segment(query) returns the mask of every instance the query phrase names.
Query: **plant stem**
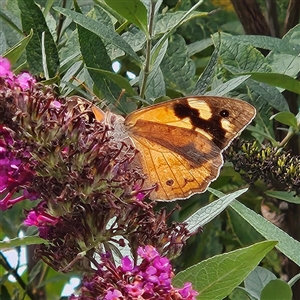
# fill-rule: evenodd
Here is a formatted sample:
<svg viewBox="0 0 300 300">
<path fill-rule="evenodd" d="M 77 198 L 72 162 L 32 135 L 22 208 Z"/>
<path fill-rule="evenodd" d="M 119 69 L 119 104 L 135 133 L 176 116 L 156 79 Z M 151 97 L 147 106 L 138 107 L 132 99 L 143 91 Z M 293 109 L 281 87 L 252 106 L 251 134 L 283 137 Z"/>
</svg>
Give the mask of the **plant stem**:
<svg viewBox="0 0 300 300">
<path fill-rule="evenodd" d="M 290 129 L 287 134 L 282 140 L 279 145 L 279 147 L 284 147 L 294 135 L 295 132 L 293 132 L 295 131 Z"/>
<path fill-rule="evenodd" d="M 152 39 L 154 23 L 155 5 L 156 4 L 152 0 L 150 5 L 148 29 L 149 34 L 146 43 L 146 52 L 145 59 L 144 68 L 143 72 L 140 73 L 144 75 L 143 76 L 141 85 L 140 96 L 142 98 L 144 98 L 146 87 L 147 80 L 150 73 L 150 63 L 151 53 Z"/>
</svg>

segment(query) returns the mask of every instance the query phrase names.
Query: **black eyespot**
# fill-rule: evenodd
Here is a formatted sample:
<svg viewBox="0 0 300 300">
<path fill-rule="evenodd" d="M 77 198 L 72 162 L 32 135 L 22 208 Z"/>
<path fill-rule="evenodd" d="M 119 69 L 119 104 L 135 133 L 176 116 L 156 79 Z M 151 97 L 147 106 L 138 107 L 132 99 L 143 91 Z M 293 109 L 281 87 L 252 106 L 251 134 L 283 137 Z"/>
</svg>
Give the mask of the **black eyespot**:
<svg viewBox="0 0 300 300">
<path fill-rule="evenodd" d="M 220 111 L 220 116 L 225 118 L 229 116 L 229 111 L 225 109 Z"/>
<path fill-rule="evenodd" d="M 172 186 L 174 184 L 174 180 L 172 179 L 170 179 L 166 181 L 166 185 L 168 186 Z"/>
</svg>

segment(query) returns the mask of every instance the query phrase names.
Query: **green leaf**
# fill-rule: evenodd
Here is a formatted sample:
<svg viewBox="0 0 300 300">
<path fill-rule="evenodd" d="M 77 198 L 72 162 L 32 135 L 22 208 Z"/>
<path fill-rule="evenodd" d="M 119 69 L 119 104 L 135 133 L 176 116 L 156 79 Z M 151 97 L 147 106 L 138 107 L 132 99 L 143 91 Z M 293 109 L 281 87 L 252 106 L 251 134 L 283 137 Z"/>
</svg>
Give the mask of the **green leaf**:
<svg viewBox="0 0 300 300">
<path fill-rule="evenodd" d="M 82 83 L 79 81 L 80 80 L 78 77 L 80 70 L 82 70 L 83 62 L 81 61 L 77 61 L 70 67 L 64 75 L 61 80 L 60 89 L 61 87 L 61 93 L 67 95 L 73 91 L 74 87 L 74 85 L 77 86 L 78 86 Z M 73 78 L 77 78 L 78 80 L 76 80 L 73 82 L 73 86 L 70 86 L 73 79 Z"/>
<path fill-rule="evenodd" d="M 273 71 L 282 74 L 288 75 L 292 77 L 296 77 L 299 71 L 300 59 L 300 47 L 299 43 L 300 35 L 300 27 L 298 24 L 288 32 L 280 41 L 280 47 L 273 47 L 272 51 L 268 54 L 267 59 Z"/>
<path fill-rule="evenodd" d="M 258 109 L 259 110 L 261 110 L 260 113 L 266 113 L 266 117 L 270 115 L 271 111 L 270 106 L 271 106 L 279 111 L 289 111 L 289 107 L 286 100 L 282 94 L 274 87 L 268 85 L 264 83 L 262 83 L 248 79 L 245 84 L 251 91 L 251 95 L 254 103 Z M 263 106 L 267 105 L 264 111 Z"/>
<path fill-rule="evenodd" d="M 103 75 L 108 78 L 112 79 L 118 86 L 126 90 L 126 92 L 130 95 L 136 95 L 136 93 L 135 91 L 129 83 L 129 82 L 127 79 L 120 75 L 110 71 L 98 69 L 92 68 L 87 68 L 89 69 L 99 73 Z"/>
<path fill-rule="evenodd" d="M 145 98 L 148 103 L 150 98 L 158 98 L 166 95 L 165 82 L 164 77 L 161 70 L 160 65 L 166 53 L 168 46 L 168 42 L 167 39 L 160 49 L 155 61 L 151 61 L 151 58 L 150 59 L 150 73 L 146 79 L 145 76 L 144 70 L 141 70 L 139 77 L 140 95 Z M 156 51 L 156 47 L 155 45 L 151 52 L 150 57 L 152 57 L 152 53 Z"/>
<path fill-rule="evenodd" d="M 279 122 L 286 125 L 293 127 L 295 129 L 297 129 L 298 128 L 296 116 L 292 113 L 288 111 L 282 111 L 284 112 L 280 112 L 270 117 L 272 118 L 269 119 L 275 119 Z"/>
<path fill-rule="evenodd" d="M 44 264 L 45 263 L 41 260 L 38 260 L 36 264 L 35 264 L 33 268 L 28 275 L 28 284 L 32 283 L 36 278 L 36 277 L 41 275 L 42 268 Z"/>
<path fill-rule="evenodd" d="M 148 102 L 148 103 L 152 103 L 149 100 L 155 99 L 160 97 L 166 95 L 166 90 L 164 78 L 163 74 L 159 66 L 154 71 L 153 69 L 149 75 L 146 85 L 145 98 Z"/>
<path fill-rule="evenodd" d="M 268 240 L 276 240 L 279 242 L 276 247 L 279 250 L 285 255 L 297 264 L 300 265 L 300 253 L 299 251 L 300 247 L 300 243 L 291 237 L 285 232 L 264 218 L 242 204 L 236 201 L 231 203 L 231 207 L 256 229 L 256 230 Z"/>
<path fill-rule="evenodd" d="M 277 146 L 278 144 L 278 142 L 269 134 L 254 126 L 250 125 L 249 126 L 248 124 L 247 129 L 250 131 L 254 133 L 256 133 L 262 136 L 263 137 L 264 137 L 270 141 L 271 141 L 271 142 L 273 146 Z"/>
<path fill-rule="evenodd" d="M 205 13 L 197 11 L 193 11 L 187 15 L 187 11 L 176 11 L 176 12 L 161 14 L 158 17 L 157 24 L 156 22 L 155 29 L 155 36 L 167 33 L 172 30 L 173 30 L 174 27 L 177 27 L 193 19 L 198 18 L 205 16 L 207 16 L 207 13 Z"/>
<path fill-rule="evenodd" d="M 23 30 L 27 35 L 33 28 L 34 33 L 26 48 L 27 62 L 30 68 L 30 73 L 37 75 L 44 74 L 44 76 L 55 77 L 59 67 L 59 58 L 57 48 L 52 36 L 48 28 L 47 24 L 43 15 L 40 9 L 33 0 L 18 0 L 18 4 L 21 11 L 21 17 Z"/>
<path fill-rule="evenodd" d="M 297 123 L 300 124 L 300 111 L 299 111 L 296 116 Z M 298 124 L 298 126 L 299 126 L 299 125 Z"/>
<path fill-rule="evenodd" d="M 226 195 L 220 198 L 201 208 L 189 217 L 184 221 L 188 224 L 188 228 L 191 232 L 195 230 L 201 226 L 201 227 L 208 223 L 221 213 L 221 212 L 225 210 L 228 205 L 236 198 L 244 193 L 249 189 L 243 189 L 238 191 L 237 191 L 228 195 Z"/>
<path fill-rule="evenodd" d="M 292 291 L 290 286 L 285 282 L 279 279 L 274 279 L 276 280 L 271 280 L 264 288 L 261 293 L 260 300 L 280 299 L 281 300 L 292 300 Z"/>
<path fill-rule="evenodd" d="M 246 72 L 238 74 L 241 75 L 251 75 L 252 79 L 274 86 L 282 88 L 298 94 L 300 94 L 300 82 L 293 78 L 289 76 L 284 74 L 274 73 L 265 73 L 249 72 Z"/>
<path fill-rule="evenodd" d="M 262 235 L 268 240 L 276 240 L 279 242 L 276 246 L 276 248 L 293 261 L 300 266 L 300 251 L 299 253 L 300 246 L 300 242 L 295 240 L 282 230 L 268 221 L 260 215 L 245 206 L 237 201 L 233 201 L 230 205 L 236 212 L 250 224 Z M 225 195 L 217 190 L 210 189 L 216 196 L 221 197 Z"/>
<path fill-rule="evenodd" d="M 2 299 L 7 300 L 11 300 L 13 299 L 9 292 L 9 288 L 7 288 L 4 284 L 4 282 L 0 282 L 0 294 Z M 3 279 L 7 276 L 3 276 L 2 274 L 2 279 Z M 11 287 L 11 291 L 14 288 L 16 287 Z"/>
<path fill-rule="evenodd" d="M 112 63 L 109 56 L 107 54 L 105 46 L 101 39 L 95 34 L 77 24 L 80 47 L 83 58 L 89 72 L 94 81 L 95 85 L 103 92 L 103 97 L 110 97 L 111 95 L 108 87 L 102 75 L 98 71 L 97 73 L 92 70 L 97 69 L 102 69 L 112 71 Z M 93 40 L 93 43 L 88 42 Z"/>
<path fill-rule="evenodd" d="M 14 29 L 14 31 L 15 31 L 22 35 L 23 34 L 22 30 L 16 25 L 21 25 L 19 24 L 15 24 L 14 20 L 13 19 L 13 18 L 7 16 L 4 12 L 5 9 L 2 5 L 0 12 L 0 19 L 2 19 L 5 23 L 9 25 L 9 27 Z M 1 26 L 1 32 L 3 29 L 2 24 L 0 24 Z M 10 12 L 9 12 L 10 14 L 12 13 Z"/>
<path fill-rule="evenodd" d="M 170 30 L 167 31 L 159 40 L 156 44 L 156 52 L 153 53 L 152 58 L 151 56 L 152 61 L 156 61 L 156 57 L 159 53 L 161 48 L 165 42 L 177 28 L 187 20 L 192 12 L 200 5 L 203 3 L 203 0 L 199 0 L 191 9 L 186 12 L 180 17 L 175 20 L 175 22 Z M 202 16 L 207 15 L 207 13 L 202 13 Z"/>
<path fill-rule="evenodd" d="M 163 58 L 164 57 L 168 47 L 168 43 L 167 39 L 160 49 L 159 53 L 155 57 L 156 60 L 151 60 L 154 56 L 152 55 L 156 50 L 156 45 L 151 51 L 150 58 L 150 62 L 148 73 L 148 76 L 145 76 L 145 72 L 142 68 L 138 77 L 140 90 L 140 97 L 146 97 L 146 102 L 151 103 L 148 98 L 157 98 L 161 96 L 165 96 L 165 84 L 161 69 L 160 70 L 160 65 Z M 158 90 L 155 89 L 158 88 Z"/>
<path fill-rule="evenodd" d="M 235 41 L 239 44 L 240 43 L 242 43 L 248 45 L 252 45 L 253 47 L 265 49 L 279 53 L 281 53 L 290 54 L 295 56 L 299 54 L 300 48 L 299 41 L 295 44 L 291 43 L 287 40 L 277 38 L 268 36 L 252 35 L 240 35 L 238 36 L 234 36 Z"/>
<path fill-rule="evenodd" d="M 114 26 L 118 21 L 119 20 L 115 19 L 113 15 L 108 12 L 113 12 L 112 10 L 108 11 L 107 10 L 109 7 L 103 2 L 97 2 L 98 5 L 94 5 L 92 9 L 87 13 L 87 16 L 93 19 L 104 23 L 112 28 L 114 28 Z M 102 4 L 105 7 L 101 7 Z M 78 10 L 75 11 L 79 12 Z"/>
<path fill-rule="evenodd" d="M 44 272 L 47 272 L 47 276 L 42 278 L 41 277 L 41 281 L 39 281 L 39 287 L 45 287 L 48 299 L 59 299 L 61 300 L 65 298 L 59 298 L 58 294 L 59 295 L 61 295 L 64 288 L 67 283 L 70 283 L 70 273 L 63 274 L 62 272 L 58 272 L 53 269 L 48 267 L 49 266 L 44 266 Z"/>
<path fill-rule="evenodd" d="M 121 35 L 121 38 L 132 47 L 132 49 L 136 52 L 140 51 L 145 46 L 146 38 L 143 32 L 137 28 L 135 27 L 129 27 L 128 29 L 125 33 Z M 107 45 L 111 59 L 113 60 L 124 55 L 124 51 L 112 45 Z"/>
<path fill-rule="evenodd" d="M 23 246 L 27 245 L 40 244 L 44 243 L 46 244 L 50 243 L 48 241 L 41 238 L 37 236 L 26 236 L 24 237 L 11 239 L 7 241 L 0 241 L 0 249 L 11 248 Z"/>
<path fill-rule="evenodd" d="M 109 76 L 98 70 L 106 71 L 112 73 L 112 63 L 107 53 L 106 48 L 102 40 L 99 36 L 92 32 L 77 24 L 79 40 L 80 47 L 84 62 L 90 75 L 93 80 L 95 85 L 101 93 L 100 97 L 105 98 L 110 102 L 118 105 L 118 107 L 121 111 L 126 112 L 126 107 L 123 101 L 117 101 L 121 93 L 121 87 L 117 85 L 114 81 L 109 79 L 113 76 Z M 123 83 L 127 80 L 124 77 Z M 117 73 L 114 78 L 118 78 Z M 94 43 L 90 43 L 91 40 Z M 130 86 L 128 82 L 128 86 Z"/>
<path fill-rule="evenodd" d="M 145 0 L 140 0 L 144 5 L 146 8 L 148 17 L 151 13 L 153 17 L 154 24 L 154 26 L 157 20 L 157 17 L 159 13 L 161 5 L 162 5 L 163 0 L 157 0 L 153 1 Z"/>
<path fill-rule="evenodd" d="M 240 246 L 245 246 L 249 245 L 265 240 L 262 235 L 255 230 L 252 226 L 239 215 L 230 207 L 226 210 L 228 221 L 231 225 L 232 234 Z"/>
<path fill-rule="evenodd" d="M 157 52 L 156 49 L 157 48 L 156 45 L 151 49 L 150 60 L 150 71 L 154 70 L 160 66 L 162 61 L 165 56 L 166 52 L 168 48 L 169 44 L 168 40 L 164 41 L 166 42 L 160 47 L 160 49 L 156 56 L 153 54 Z M 155 57 L 155 61 L 154 59 Z"/>
<path fill-rule="evenodd" d="M 191 93 L 193 95 L 202 95 L 207 91 L 208 87 L 212 80 L 215 72 L 215 69 L 217 65 L 219 54 L 219 43 L 215 48 L 210 58 L 210 59 L 203 72 L 198 79 Z"/>
<path fill-rule="evenodd" d="M 200 294 L 197 298 L 202 300 L 223 299 L 232 292 L 232 290 L 242 282 L 247 276 L 258 264 L 264 257 L 277 243 L 273 241 L 264 241 L 251 246 L 220 255 L 218 255 L 203 261 L 179 273 L 174 277 L 173 282 L 174 285 L 180 287 L 186 282 L 191 282 L 195 290 Z"/>
<path fill-rule="evenodd" d="M 74 29 L 68 38 L 68 47 L 63 47 L 60 51 L 61 62 L 60 69 L 60 73 L 64 74 L 75 63 L 82 59 L 82 55 L 80 49 L 78 34 L 77 30 L 75 29 Z"/>
<path fill-rule="evenodd" d="M 143 4 L 140 0 L 105 0 L 105 1 L 113 10 L 126 19 L 130 22 L 134 24 L 139 28 L 148 36 L 147 21 L 147 11 L 144 5 Z"/>
<path fill-rule="evenodd" d="M 259 266 L 258 266 L 251 272 L 245 280 L 244 282 L 245 290 L 251 295 L 257 299 L 260 299 L 260 295 L 263 288 L 272 280 L 276 279 L 276 277 L 273 273 L 266 269 Z"/>
<path fill-rule="evenodd" d="M 219 34 L 214 34 L 212 39 L 216 40 L 215 43 L 218 43 L 220 37 L 221 40 L 220 53 L 220 62 L 227 67 L 231 67 L 233 73 L 235 69 L 237 71 L 234 73 L 249 72 L 272 72 L 271 68 L 262 53 L 255 48 L 251 44 L 241 43 L 237 42 L 236 37 L 231 35 L 222 33 L 219 38 Z"/>
<path fill-rule="evenodd" d="M 12 64 L 16 63 L 21 56 L 24 52 L 26 48 L 26 47 L 33 36 L 33 31 L 31 28 L 29 35 L 24 38 L 19 42 L 15 45 L 6 51 L 2 56 L 7 58 Z"/>
<path fill-rule="evenodd" d="M 257 298 L 253 297 L 243 288 L 239 286 L 235 288 L 232 293 L 228 296 L 229 300 L 258 300 Z"/>
<path fill-rule="evenodd" d="M 251 79 L 247 79 L 244 85 L 240 85 L 236 90 L 236 91 L 241 93 L 245 92 L 245 86 L 246 88 L 247 94 L 245 95 L 239 96 L 239 98 L 244 99 L 248 102 L 252 103 L 257 109 L 256 121 L 264 127 L 267 132 L 272 130 L 271 122 L 269 120 L 273 112 L 272 107 L 276 108 L 279 111 L 288 111 L 289 109 L 286 99 L 283 96 L 278 90 L 277 88 L 268 85 Z"/>
<path fill-rule="evenodd" d="M 237 90 L 245 89 L 246 88 L 249 99 L 253 99 L 253 103 L 256 103 L 256 106 L 265 117 L 265 122 L 271 114 L 270 105 L 280 111 L 288 111 L 289 107 L 285 98 L 278 89 L 262 82 L 256 81 L 249 78 L 245 83 L 245 84 L 238 88 Z M 236 68 L 230 66 L 224 65 L 224 68 L 231 72 L 231 73 L 236 75 L 241 74 L 247 74 L 250 72 L 237 72 Z"/>
<path fill-rule="evenodd" d="M 17 0 L 11 0 L 9 1 L 1 1 L 0 10 L 0 54 L 5 53 L 11 46 L 18 44 L 20 40 L 24 38 L 24 35 L 22 31 L 21 24 L 20 11 L 18 7 Z M 19 65 L 23 63 L 25 58 L 24 54 L 21 60 L 20 59 Z M 15 65 L 14 67 L 16 68 L 20 67 Z"/>
<path fill-rule="evenodd" d="M 253 46 L 246 43 L 238 42 L 235 37 L 227 34 L 221 34 L 221 41 L 219 65 L 224 69 L 218 72 L 224 74 L 222 80 L 227 81 L 232 77 L 227 71 L 233 74 L 262 73 L 272 73 L 271 67 L 265 57 L 256 49 Z M 289 107 L 286 100 L 277 88 L 248 78 L 246 82 L 238 87 L 235 92 L 239 93 L 239 98 L 247 100 L 249 102 L 254 104 L 258 111 L 257 117 L 257 121 L 262 123 L 265 128 L 271 131 L 269 119 L 272 113 L 271 106 L 280 111 L 288 111 Z M 215 34 L 213 37 L 216 44 L 219 39 L 219 35 Z"/>
<path fill-rule="evenodd" d="M 1 31 L 0 34 L 0 54 L 5 53 L 6 50 L 10 48 L 9 47 L 7 44 L 6 37 L 5 38 L 5 33 Z M 0 20 L 1 22 L 1 18 Z"/>
<path fill-rule="evenodd" d="M 192 91 L 194 84 L 195 66 L 194 62 L 188 57 L 186 45 L 184 40 L 181 36 L 177 35 L 173 35 L 169 40 L 169 46 L 160 66 L 164 76 L 167 88 L 177 91 L 185 95 L 190 93 Z"/>
<path fill-rule="evenodd" d="M 142 63 L 140 59 L 128 43 L 125 42 L 114 30 L 98 20 L 98 21 L 86 17 L 79 13 L 66 9 L 58 7 L 54 7 L 55 10 L 68 17 L 69 17 L 76 23 L 88 30 L 97 35 L 103 40 L 108 43 L 112 44 L 119 48 L 129 55 L 137 65 L 141 67 Z"/>
<path fill-rule="evenodd" d="M 296 77 L 298 72 L 299 72 L 300 58 L 300 51 L 298 55 L 299 56 L 288 55 L 290 54 L 274 53 L 270 54 L 267 58 L 269 64 L 272 69 L 272 73 L 284 74 L 293 78 Z"/>
<path fill-rule="evenodd" d="M 225 95 L 229 92 L 233 90 L 237 87 L 239 86 L 251 76 L 249 75 L 245 75 L 243 76 L 239 76 L 236 78 L 234 78 L 220 85 L 216 88 L 204 94 L 207 95 L 216 95 L 221 96 Z"/>
<path fill-rule="evenodd" d="M 288 42 L 292 44 L 293 46 L 294 47 L 290 47 L 295 50 L 295 55 L 300 52 L 299 37 L 300 39 L 300 24 L 298 24 L 287 32 L 284 36 L 282 40 L 286 43 Z"/>
<path fill-rule="evenodd" d="M 211 38 L 207 38 L 200 41 L 197 41 L 188 45 L 187 44 L 188 51 L 188 55 L 191 56 L 192 56 L 200 52 L 201 52 L 209 47 L 213 45 L 213 42 Z"/>
<path fill-rule="evenodd" d="M 4 212 L 3 211 L 1 212 L 0 233 L 0 241 L 5 239 L 7 238 L 11 239 L 17 237 L 20 231 L 20 224 L 24 219 L 24 210 L 28 210 L 27 211 L 31 209 L 35 203 L 35 201 L 21 201 L 21 202 L 9 209 Z M 32 226 L 25 228 L 27 229 L 24 235 L 29 236 L 33 236 L 36 232 L 29 232 L 30 229 L 36 230 L 36 226 Z M 15 195 L 18 197 L 21 194 L 19 193 Z M 3 199 L 3 195 L 2 194 L 1 199 L 2 200 Z"/>
<path fill-rule="evenodd" d="M 43 11 L 43 15 L 46 17 L 51 9 L 55 1 L 56 0 L 47 0 L 45 4 L 44 10 Z"/>
<path fill-rule="evenodd" d="M 300 204 L 300 197 L 295 195 L 297 194 L 294 192 L 295 193 L 284 191 L 276 191 L 268 190 L 270 191 L 265 191 L 264 193 L 269 196 L 272 197 L 285 201 L 292 203 L 299 204 Z"/>
</svg>

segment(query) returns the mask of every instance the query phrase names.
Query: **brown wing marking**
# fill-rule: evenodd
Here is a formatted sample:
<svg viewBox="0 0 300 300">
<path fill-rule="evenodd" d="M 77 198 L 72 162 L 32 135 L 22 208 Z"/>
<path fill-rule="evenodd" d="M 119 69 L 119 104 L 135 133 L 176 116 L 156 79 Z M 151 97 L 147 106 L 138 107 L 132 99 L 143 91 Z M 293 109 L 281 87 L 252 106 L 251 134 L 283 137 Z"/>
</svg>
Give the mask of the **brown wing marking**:
<svg viewBox="0 0 300 300">
<path fill-rule="evenodd" d="M 202 161 L 200 165 L 196 166 L 191 164 L 191 162 L 180 155 L 156 143 L 152 142 L 145 138 L 138 136 L 131 137 L 137 149 L 141 152 L 140 159 L 144 171 L 148 176 L 144 187 L 149 187 L 156 183 L 158 184 L 158 189 L 152 192 L 150 196 L 151 199 L 160 200 L 168 200 L 183 199 L 197 192 L 201 192 L 205 190 L 210 182 L 217 177 L 220 167 L 222 164 L 222 159 L 219 153 L 215 156 L 206 161 Z"/>
<path fill-rule="evenodd" d="M 163 190 L 168 199 L 177 198 L 181 195 L 181 197 L 185 194 L 184 187 L 189 183 L 194 182 L 194 179 L 188 171 L 186 167 L 178 160 L 175 154 L 170 152 L 165 152 L 149 151 L 153 153 L 152 157 L 154 161 L 156 155 L 162 156 L 164 163 L 159 166 L 163 169 L 161 170 L 157 170 L 160 178 L 160 183 L 158 187 L 158 194 L 160 189 L 164 189 Z M 159 195 L 156 196 L 159 197 Z"/>
<path fill-rule="evenodd" d="M 161 183 L 161 187 L 167 192 L 169 199 L 175 198 L 179 198 L 188 197 L 193 192 L 204 190 L 208 184 L 207 177 L 207 172 L 200 172 L 198 168 L 194 169 L 193 170 L 190 166 L 186 166 L 187 162 L 181 157 L 174 153 L 161 153 L 165 158 L 166 163 L 168 167 L 172 173 L 172 177 L 176 183 L 172 185 L 172 180 L 167 181 Z M 199 168 L 203 171 L 204 166 Z"/>
<path fill-rule="evenodd" d="M 213 142 L 221 149 L 226 148 L 230 142 L 255 116 L 255 108 L 246 102 L 240 100 L 221 97 L 215 97 L 207 96 L 205 97 L 187 97 L 174 102 L 173 107 L 175 116 L 184 120 L 188 119 L 193 129 L 202 133 L 204 132 L 211 137 Z"/>
<path fill-rule="evenodd" d="M 160 179 L 158 175 L 157 169 L 152 158 L 151 151 L 149 148 L 144 145 L 143 144 L 140 140 L 133 139 L 134 144 L 135 146 L 139 151 L 138 159 L 140 163 L 144 173 L 147 175 L 144 185 L 145 188 L 149 188 L 155 184 L 158 184 L 158 189 L 160 189 L 159 185 Z M 162 190 L 160 191 L 162 199 L 167 199 L 167 194 Z M 150 197 L 154 200 L 153 195 L 156 194 L 156 191 L 152 191 Z"/>
<path fill-rule="evenodd" d="M 175 198 L 179 199 L 188 197 L 195 193 L 205 191 L 210 182 L 214 180 L 219 174 L 219 170 L 222 164 L 222 158 L 220 154 L 218 156 L 208 161 L 204 162 L 198 167 L 191 167 L 185 159 L 175 153 L 166 153 L 167 156 L 174 156 L 181 163 L 181 167 L 176 170 L 175 179 L 176 177 L 181 190 L 181 192 L 177 191 L 172 188 L 168 194 L 170 199 Z M 172 161 L 169 165 L 169 161 L 167 158 L 167 162 L 170 168 L 173 166 Z"/>
<path fill-rule="evenodd" d="M 129 129 L 140 126 L 136 123 L 142 120 L 156 123 L 169 125 L 189 129 L 200 133 L 211 140 L 221 149 L 226 148 L 230 142 L 254 117 L 256 112 L 254 107 L 246 102 L 236 99 L 212 96 L 190 96 L 165 102 L 147 107 L 136 111 L 129 115 L 125 120 L 125 124 Z"/>
<path fill-rule="evenodd" d="M 149 150 L 149 146 L 145 146 L 148 142 L 145 140 L 139 138 L 138 141 L 134 140 L 135 145 L 143 154 L 141 157 L 141 161 L 143 169 L 147 171 L 148 176 L 145 185 L 147 187 L 153 185 L 153 183 L 157 183 L 158 187 L 156 191 L 154 191 L 150 194 L 151 199 L 162 200 L 167 200 L 178 197 L 178 196 L 183 194 L 178 181 L 177 181 L 173 171 L 170 167 L 170 162 L 168 165 L 167 159 L 162 151 L 167 151 L 166 149 L 162 149 L 158 144 L 150 149 Z M 179 188 L 179 191 L 175 192 L 175 188 Z M 145 151 L 150 157 L 144 155 Z M 171 164 L 174 164 L 174 158 L 173 160 Z M 173 168 L 177 167 L 176 164 Z"/>
<path fill-rule="evenodd" d="M 152 122 L 150 121 L 138 120 L 135 126 L 128 129 L 129 136 L 133 138 L 144 138 L 149 141 L 149 147 L 150 149 L 152 144 L 157 144 L 162 146 L 170 152 L 175 152 L 187 160 L 191 166 L 196 167 L 209 160 L 219 155 L 221 150 L 205 136 L 193 130 Z"/>
</svg>

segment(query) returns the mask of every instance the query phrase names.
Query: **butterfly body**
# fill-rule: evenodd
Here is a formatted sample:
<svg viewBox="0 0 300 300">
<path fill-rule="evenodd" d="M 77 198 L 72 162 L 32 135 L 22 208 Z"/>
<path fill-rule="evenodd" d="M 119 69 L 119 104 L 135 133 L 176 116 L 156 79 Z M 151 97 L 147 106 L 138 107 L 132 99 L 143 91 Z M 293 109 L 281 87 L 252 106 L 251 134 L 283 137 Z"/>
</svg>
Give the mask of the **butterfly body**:
<svg viewBox="0 0 300 300">
<path fill-rule="evenodd" d="M 216 179 L 223 164 L 222 152 L 227 148 L 230 143 L 252 120 L 255 116 L 255 108 L 244 101 L 222 97 L 206 96 L 191 96 L 168 101 L 140 109 L 130 114 L 125 118 L 110 112 L 105 113 L 94 105 L 92 109 L 98 121 L 105 122 L 113 127 L 113 137 L 117 140 L 129 140 L 139 151 L 137 159 L 140 166 L 147 177 L 145 184 L 146 188 L 157 184 L 157 189 L 150 194 L 150 198 L 154 200 L 167 201 L 186 198 L 194 194 L 205 191 L 211 181 Z"/>
</svg>

